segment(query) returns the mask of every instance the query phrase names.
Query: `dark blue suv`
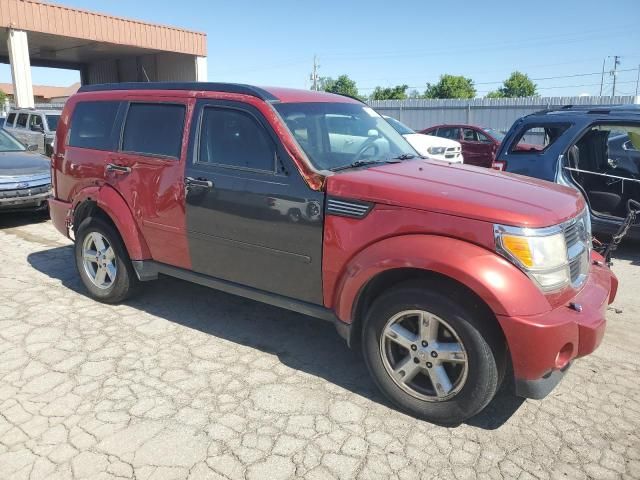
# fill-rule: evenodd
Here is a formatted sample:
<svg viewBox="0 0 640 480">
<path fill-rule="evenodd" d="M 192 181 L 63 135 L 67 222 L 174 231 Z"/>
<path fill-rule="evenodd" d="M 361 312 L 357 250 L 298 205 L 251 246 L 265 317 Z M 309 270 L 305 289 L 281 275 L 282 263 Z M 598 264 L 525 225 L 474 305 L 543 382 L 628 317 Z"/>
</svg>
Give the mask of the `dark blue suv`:
<svg viewBox="0 0 640 480">
<path fill-rule="evenodd" d="M 606 235 L 615 233 L 627 214 L 629 200 L 640 201 L 640 105 L 619 105 L 615 106 L 570 106 L 538 112 L 518 119 L 508 132 L 497 153 L 493 168 L 562 184 L 578 189 L 585 197 L 590 209 L 594 231 Z M 640 225 L 634 225 L 628 232 L 628 237 L 640 239 Z M 523 144 L 532 145 L 527 149 L 518 148 Z"/>
</svg>

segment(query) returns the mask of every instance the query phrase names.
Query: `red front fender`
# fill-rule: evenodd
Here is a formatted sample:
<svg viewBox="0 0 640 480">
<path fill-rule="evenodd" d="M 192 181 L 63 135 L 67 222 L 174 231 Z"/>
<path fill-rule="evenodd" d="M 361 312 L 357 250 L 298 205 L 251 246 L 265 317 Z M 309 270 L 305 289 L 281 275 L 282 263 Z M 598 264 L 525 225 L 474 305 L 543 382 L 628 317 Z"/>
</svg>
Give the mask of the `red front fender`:
<svg viewBox="0 0 640 480">
<path fill-rule="evenodd" d="M 343 269 L 333 296 L 334 302 L 332 307 L 342 322 L 351 323 L 355 304 L 361 291 L 369 281 L 382 272 L 400 268 L 415 268 L 439 273 L 455 280 L 472 290 L 484 300 L 496 315 L 536 315 L 550 311 L 551 307 L 547 299 L 529 278 L 509 262 L 495 253 L 470 243 L 460 240 L 447 237 L 428 235 L 407 235 L 384 239 L 369 246 L 353 257 Z"/>
</svg>

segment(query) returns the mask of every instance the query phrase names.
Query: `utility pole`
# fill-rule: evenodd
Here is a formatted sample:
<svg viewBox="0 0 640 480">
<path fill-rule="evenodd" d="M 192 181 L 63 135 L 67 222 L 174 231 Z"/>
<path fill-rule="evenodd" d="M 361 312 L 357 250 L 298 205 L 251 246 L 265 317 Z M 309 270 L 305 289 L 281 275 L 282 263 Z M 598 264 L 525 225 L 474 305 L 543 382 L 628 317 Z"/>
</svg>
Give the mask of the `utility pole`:
<svg viewBox="0 0 640 480">
<path fill-rule="evenodd" d="M 613 75 L 613 79 L 612 96 L 611 94 L 612 100 L 615 95 L 616 84 L 617 72 L 617 67 L 620 63 L 619 56 L 615 55 L 617 56 L 614 56 L 614 68 L 611 73 L 612 77 Z"/>
<path fill-rule="evenodd" d="M 602 71 L 601 79 L 600 92 L 600 97 L 602 96 L 603 90 L 604 79 L 605 69 L 606 59 L 609 57 L 605 57 L 603 60 Z"/>
<path fill-rule="evenodd" d="M 639 92 L 640 76 L 640 63 L 638 66 L 638 71 L 636 83 L 635 96 L 637 97 Z"/>
<path fill-rule="evenodd" d="M 318 63 L 316 54 L 315 56 L 314 54 L 313 65 L 313 69 L 312 73 L 310 77 L 312 84 L 312 89 L 315 91 L 319 90 L 318 89 L 318 81 L 319 79 L 318 70 L 320 66 Z"/>
</svg>

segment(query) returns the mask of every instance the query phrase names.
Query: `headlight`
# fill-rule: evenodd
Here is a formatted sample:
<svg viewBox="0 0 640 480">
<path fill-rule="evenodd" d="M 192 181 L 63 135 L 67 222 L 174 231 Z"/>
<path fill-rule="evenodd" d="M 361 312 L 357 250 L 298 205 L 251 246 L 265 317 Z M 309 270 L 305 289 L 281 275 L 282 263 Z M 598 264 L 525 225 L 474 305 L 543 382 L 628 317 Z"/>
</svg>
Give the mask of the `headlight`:
<svg viewBox="0 0 640 480">
<path fill-rule="evenodd" d="M 560 227 L 554 227 L 539 229 L 520 228 L 500 225 L 495 225 L 494 230 L 497 250 L 509 259 L 537 282 L 543 291 L 557 290 L 570 283 L 570 273 L 568 263 L 567 249 L 564 233 Z"/>
<path fill-rule="evenodd" d="M 428 153 L 434 155 L 440 155 L 445 153 L 446 149 L 446 147 L 428 147 L 427 150 Z"/>
</svg>

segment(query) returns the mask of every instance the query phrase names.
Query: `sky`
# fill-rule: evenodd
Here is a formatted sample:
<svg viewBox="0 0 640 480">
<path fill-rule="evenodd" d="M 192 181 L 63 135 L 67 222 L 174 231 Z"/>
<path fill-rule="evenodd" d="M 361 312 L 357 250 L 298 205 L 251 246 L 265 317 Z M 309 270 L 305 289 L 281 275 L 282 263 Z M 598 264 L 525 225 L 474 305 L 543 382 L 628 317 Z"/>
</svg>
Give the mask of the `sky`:
<svg viewBox="0 0 640 480">
<path fill-rule="evenodd" d="M 609 0 L 605 2 L 569 0 L 518 2 L 513 0 L 453 1 L 406 0 L 399 2 L 372 0 L 324 0 L 317 2 L 298 0 L 249 1 L 190 0 L 183 3 L 153 0 L 108 0 L 66 0 L 58 2 L 69 6 L 204 32 L 208 40 L 208 77 L 210 81 L 224 81 L 303 88 L 309 88 L 314 55 L 318 56 L 321 76 L 336 77 L 345 73 L 356 81 L 360 94 L 367 95 L 377 86 L 387 87 L 402 83 L 423 92 L 427 82 L 436 82 L 443 72 L 473 78 L 479 97 L 499 87 L 512 71 L 519 70 L 533 78 L 542 96 L 599 95 L 603 59 L 618 54 L 621 58 L 615 93 L 634 95 L 640 60 L 640 0 Z M 65 86 L 79 80 L 78 72 L 33 67 L 33 83 Z M 0 64 L 0 82 L 11 82 L 9 66 Z M 606 73 L 604 94 L 612 94 L 612 76 Z M 607 72 L 614 64 L 610 57 L 606 66 Z"/>
</svg>

